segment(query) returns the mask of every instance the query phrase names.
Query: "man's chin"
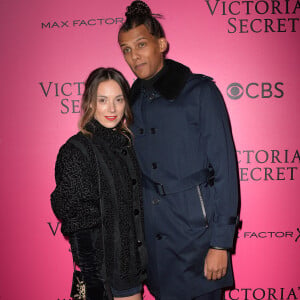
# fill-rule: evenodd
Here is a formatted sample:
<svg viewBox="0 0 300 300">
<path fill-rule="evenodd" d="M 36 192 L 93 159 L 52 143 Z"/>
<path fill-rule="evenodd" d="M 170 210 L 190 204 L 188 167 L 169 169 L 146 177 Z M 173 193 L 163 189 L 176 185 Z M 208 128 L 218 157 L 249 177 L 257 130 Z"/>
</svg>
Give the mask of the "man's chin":
<svg viewBox="0 0 300 300">
<path fill-rule="evenodd" d="M 146 76 L 148 75 L 141 72 L 137 72 L 133 70 L 132 71 L 136 77 L 143 80 L 147 80 L 149 76 Z"/>
<path fill-rule="evenodd" d="M 142 74 L 135 74 L 139 79 L 146 80 L 153 78 L 152 77 Z"/>
</svg>

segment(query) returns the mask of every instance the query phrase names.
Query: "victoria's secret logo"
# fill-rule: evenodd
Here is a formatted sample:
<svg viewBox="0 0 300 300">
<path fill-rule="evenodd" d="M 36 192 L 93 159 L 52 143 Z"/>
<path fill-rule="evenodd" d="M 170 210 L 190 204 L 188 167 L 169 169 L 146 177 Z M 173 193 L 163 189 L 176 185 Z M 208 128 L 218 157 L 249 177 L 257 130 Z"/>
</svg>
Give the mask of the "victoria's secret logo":
<svg viewBox="0 0 300 300">
<path fill-rule="evenodd" d="M 298 167 L 295 165 L 300 163 L 300 155 L 298 150 L 293 150 L 289 149 L 281 150 L 276 149 L 268 150 L 260 149 L 258 150 L 237 150 L 237 157 L 239 165 L 239 171 L 240 181 L 280 181 L 295 180 L 296 174 Z M 253 168 L 253 163 L 255 165 Z"/>
<path fill-rule="evenodd" d="M 263 32 L 267 33 L 282 32 L 280 33 L 289 32 L 296 32 L 299 26 L 299 17 L 297 17 L 298 9 L 300 9 L 300 0 L 288 0 L 278 1 L 274 0 L 244 1 L 235 1 L 205 0 L 208 8 L 212 16 L 219 14 L 224 16 L 228 16 L 228 22 L 227 33 L 247 33 L 252 32 L 257 34 Z M 239 18 L 240 14 L 244 17 Z"/>
<path fill-rule="evenodd" d="M 47 222 L 48 225 L 50 229 L 53 236 L 56 236 L 57 233 L 59 228 L 61 225 L 61 223 L 59 222 L 54 223 L 50 222 Z"/>
<path fill-rule="evenodd" d="M 60 234 L 61 222 L 47 222 L 48 225 L 52 236 L 56 237 L 59 236 L 63 236 L 61 235 L 57 235 L 59 232 Z M 69 252 L 71 252 L 71 248 L 69 246 Z"/>
<path fill-rule="evenodd" d="M 85 83 L 77 81 L 75 82 L 61 82 L 47 81 L 45 82 L 38 82 L 39 88 L 43 98 L 49 99 L 58 98 L 59 100 L 59 112 L 64 115 L 70 114 L 76 114 L 80 113 L 80 103 L 81 97 L 84 91 Z"/>
<path fill-rule="evenodd" d="M 55 82 L 49 81 L 51 82 L 39 82 L 39 83 L 43 96 L 47 98 L 50 97 L 60 97 L 60 114 L 76 113 L 80 113 L 80 98 L 83 93 L 84 89 L 84 82 L 69 82 L 61 83 Z"/>
<path fill-rule="evenodd" d="M 300 287 L 296 287 L 290 288 L 284 287 L 286 288 L 237 288 L 226 292 L 225 295 L 225 300 L 248 300 L 252 299 L 257 300 L 298 300 L 300 296 Z"/>
</svg>

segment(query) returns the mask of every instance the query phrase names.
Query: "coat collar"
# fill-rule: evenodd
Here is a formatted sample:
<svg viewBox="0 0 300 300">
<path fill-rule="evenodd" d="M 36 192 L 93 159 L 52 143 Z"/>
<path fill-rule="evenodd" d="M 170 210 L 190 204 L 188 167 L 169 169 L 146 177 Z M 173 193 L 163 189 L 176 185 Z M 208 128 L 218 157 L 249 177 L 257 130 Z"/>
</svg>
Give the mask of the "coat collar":
<svg viewBox="0 0 300 300">
<path fill-rule="evenodd" d="M 191 73 L 190 69 L 186 66 L 170 59 L 166 59 L 165 62 L 164 67 L 159 75 L 157 80 L 154 80 L 153 89 L 166 99 L 171 100 L 175 100 L 182 90 L 188 78 Z M 134 83 L 131 89 L 130 100 L 131 98 L 131 106 L 135 102 L 143 87 L 143 80 L 137 79 Z"/>
<path fill-rule="evenodd" d="M 126 138 L 126 133 L 122 134 L 119 130 L 103 127 L 97 120 L 93 118 L 91 121 L 86 124 L 85 129 L 90 132 L 92 133 L 94 142 L 97 143 L 101 144 L 103 141 L 113 148 L 120 148 L 126 146 L 128 146 L 129 142 L 129 138 L 127 136 Z"/>
</svg>

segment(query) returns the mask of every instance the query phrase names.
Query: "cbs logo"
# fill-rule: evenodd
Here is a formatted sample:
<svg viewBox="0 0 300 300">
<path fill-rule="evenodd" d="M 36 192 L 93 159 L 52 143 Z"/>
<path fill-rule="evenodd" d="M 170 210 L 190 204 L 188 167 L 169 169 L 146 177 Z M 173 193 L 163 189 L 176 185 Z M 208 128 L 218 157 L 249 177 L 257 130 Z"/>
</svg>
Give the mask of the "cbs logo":
<svg viewBox="0 0 300 300">
<path fill-rule="evenodd" d="M 281 82 L 277 82 L 274 84 L 267 82 L 258 83 L 252 82 L 248 84 L 245 88 L 239 83 L 235 82 L 236 83 L 231 83 L 227 88 L 227 94 L 230 99 L 237 100 L 241 98 L 244 94 L 248 97 L 252 99 L 255 99 L 259 97 L 261 98 L 268 99 L 273 97 L 278 98 L 282 98 L 284 94 L 284 92 L 282 89 L 283 83 Z"/>
</svg>

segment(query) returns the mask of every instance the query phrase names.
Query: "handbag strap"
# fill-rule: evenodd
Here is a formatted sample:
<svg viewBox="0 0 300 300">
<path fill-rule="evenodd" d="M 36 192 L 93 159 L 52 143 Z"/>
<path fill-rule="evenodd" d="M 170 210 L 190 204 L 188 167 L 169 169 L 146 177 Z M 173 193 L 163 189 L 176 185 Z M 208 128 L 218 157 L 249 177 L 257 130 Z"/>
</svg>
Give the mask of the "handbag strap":
<svg viewBox="0 0 300 300">
<path fill-rule="evenodd" d="M 102 219 L 101 221 L 102 235 L 101 233 L 102 238 L 103 250 L 103 270 L 104 280 L 106 280 L 107 276 L 106 263 L 106 259 L 105 242 L 104 235 L 105 229 L 103 220 L 104 216 L 104 207 L 101 195 L 101 184 L 100 180 L 101 178 L 100 176 L 99 163 L 104 163 L 104 161 L 100 153 L 93 142 L 92 142 L 91 138 L 87 137 L 87 139 L 89 142 L 92 148 L 96 162 L 96 166 L 98 178 L 99 198 L 100 206 L 100 214 Z"/>
</svg>

